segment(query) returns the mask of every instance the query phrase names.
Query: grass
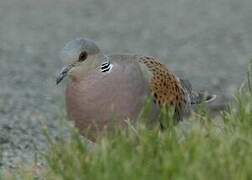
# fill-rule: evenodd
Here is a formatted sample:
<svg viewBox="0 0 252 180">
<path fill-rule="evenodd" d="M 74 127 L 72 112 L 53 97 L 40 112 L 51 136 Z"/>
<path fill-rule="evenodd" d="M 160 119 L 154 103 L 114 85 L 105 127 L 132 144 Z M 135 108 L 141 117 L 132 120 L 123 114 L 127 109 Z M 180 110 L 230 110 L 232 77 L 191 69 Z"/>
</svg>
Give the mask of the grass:
<svg viewBox="0 0 252 180">
<path fill-rule="evenodd" d="M 203 111 L 198 112 L 201 115 L 194 115 L 188 120 L 178 125 L 173 125 L 173 123 L 168 123 L 167 130 L 160 132 L 158 125 L 154 128 L 149 128 L 141 121 L 136 125 L 128 124 L 128 128 L 121 130 L 115 130 L 112 135 L 110 132 L 98 140 L 96 148 L 92 148 L 83 142 L 83 138 L 74 129 L 71 134 L 71 138 L 67 140 L 63 138 L 56 143 L 48 139 L 50 150 L 45 156 L 47 167 L 39 174 L 49 180 L 62 179 L 66 180 L 81 179 L 103 180 L 149 179 L 190 179 L 194 180 L 213 179 L 251 179 L 252 175 L 251 166 L 252 168 L 252 96 L 250 84 L 250 77 L 236 95 L 233 102 L 229 107 L 227 111 L 222 112 L 220 116 L 214 119 L 209 118 L 207 114 Z M 13 179 L 33 179 L 33 174 L 26 171 L 21 171 L 21 173 L 16 173 Z M 162 114 L 162 121 L 171 122 L 171 113 L 164 111 Z M 250 75 L 248 71 L 248 78 Z"/>
<path fill-rule="evenodd" d="M 195 116 L 180 125 L 170 125 L 164 132 L 160 132 L 159 128 L 150 129 L 141 123 L 136 126 L 130 126 L 124 130 L 117 130 L 113 135 L 108 134 L 98 140 L 96 148 L 92 150 L 84 142 L 77 132 L 73 130 L 70 140 L 63 139 L 56 143 L 49 141 L 50 147 L 49 153 L 45 155 L 47 166 L 46 170 L 42 175 L 48 179 L 64 179 L 68 180 L 77 179 L 106 179 L 110 180 L 117 179 L 198 179 L 250 179 L 252 176 L 251 166 L 252 167 L 252 95 L 249 92 L 238 95 L 235 101 L 228 111 L 222 113 L 218 120 L 210 120 L 203 112 L 203 116 Z M 27 177 L 27 172 L 20 177 Z M 170 120 L 169 113 L 166 118 Z"/>
</svg>

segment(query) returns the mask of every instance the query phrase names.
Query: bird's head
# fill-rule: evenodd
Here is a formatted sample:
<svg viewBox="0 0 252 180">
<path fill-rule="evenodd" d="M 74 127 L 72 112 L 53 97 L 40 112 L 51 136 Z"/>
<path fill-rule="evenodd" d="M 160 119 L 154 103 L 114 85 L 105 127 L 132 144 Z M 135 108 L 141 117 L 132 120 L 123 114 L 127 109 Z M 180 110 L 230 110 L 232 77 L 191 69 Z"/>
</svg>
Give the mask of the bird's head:
<svg viewBox="0 0 252 180">
<path fill-rule="evenodd" d="M 90 70 L 94 68 L 96 68 L 99 63 L 100 55 L 100 51 L 98 47 L 95 43 L 95 42 L 89 39 L 83 38 L 78 38 L 76 39 L 71 41 L 66 44 L 62 50 L 60 54 L 61 58 L 65 65 L 61 70 L 57 76 L 56 80 L 56 84 L 58 84 L 68 75 L 73 78 L 82 76 Z"/>
</svg>

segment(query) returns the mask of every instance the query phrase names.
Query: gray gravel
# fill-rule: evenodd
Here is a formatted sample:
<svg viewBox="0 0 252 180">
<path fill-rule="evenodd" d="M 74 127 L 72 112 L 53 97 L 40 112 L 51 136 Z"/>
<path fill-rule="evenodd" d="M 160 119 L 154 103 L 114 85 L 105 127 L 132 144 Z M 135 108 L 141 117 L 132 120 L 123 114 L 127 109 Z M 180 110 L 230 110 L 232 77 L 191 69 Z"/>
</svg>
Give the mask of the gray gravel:
<svg viewBox="0 0 252 180">
<path fill-rule="evenodd" d="M 218 94 L 220 98 L 214 106 L 226 103 L 242 81 L 248 60 L 252 57 L 252 15 L 251 11 L 252 5 L 252 0 L 154 0 L 139 1 L 135 0 L 49 0 L 38 1 L 30 0 L 9 0 L 0 2 L 0 15 L 1 19 L 0 34 L 0 146 L 3 152 L 0 166 L 13 166 L 21 162 L 32 162 L 37 150 L 46 150 L 46 141 L 42 132 L 42 127 L 46 125 L 50 134 L 54 137 L 61 136 L 66 131 L 58 124 L 58 119 L 65 119 L 63 94 L 64 84 L 59 87 L 55 86 L 55 75 L 62 65 L 58 57 L 59 50 L 63 47 L 64 43 L 76 37 L 82 36 L 91 38 L 97 41 L 106 53 L 134 53 L 158 56 L 173 70 L 181 76 L 188 78 L 196 89 L 207 89 Z"/>
</svg>

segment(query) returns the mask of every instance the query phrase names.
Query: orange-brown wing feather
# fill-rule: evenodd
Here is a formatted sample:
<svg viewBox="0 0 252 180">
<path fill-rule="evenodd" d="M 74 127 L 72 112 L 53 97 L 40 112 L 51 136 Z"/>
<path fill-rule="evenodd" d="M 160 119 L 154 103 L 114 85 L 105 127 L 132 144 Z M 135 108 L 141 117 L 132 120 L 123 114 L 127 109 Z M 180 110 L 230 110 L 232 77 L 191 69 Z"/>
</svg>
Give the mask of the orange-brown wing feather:
<svg viewBox="0 0 252 180">
<path fill-rule="evenodd" d="M 151 93 L 154 98 L 154 101 L 160 106 L 174 106 L 176 111 L 179 111 L 176 113 L 180 113 L 185 108 L 188 103 L 188 97 L 185 90 L 182 87 L 180 82 L 176 76 L 170 71 L 168 70 L 166 66 L 161 63 L 160 63 L 159 59 L 152 57 L 145 56 L 141 56 L 140 58 L 139 56 L 139 62 L 144 64 L 147 68 L 152 74 L 152 76 L 150 80 L 150 87 Z"/>
</svg>

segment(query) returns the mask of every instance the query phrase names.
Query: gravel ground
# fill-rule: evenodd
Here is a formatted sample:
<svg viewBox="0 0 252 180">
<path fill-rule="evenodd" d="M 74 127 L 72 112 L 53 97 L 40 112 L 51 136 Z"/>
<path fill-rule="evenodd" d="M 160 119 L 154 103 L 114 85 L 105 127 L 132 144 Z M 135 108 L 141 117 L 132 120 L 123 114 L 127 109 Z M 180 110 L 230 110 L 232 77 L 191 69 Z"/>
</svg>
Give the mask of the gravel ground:
<svg viewBox="0 0 252 180">
<path fill-rule="evenodd" d="M 58 55 L 59 50 L 63 47 L 64 43 L 76 37 L 82 36 L 91 38 L 97 41 L 105 52 L 114 53 L 134 53 L 158 56 L 173 70 L 181 76 L 188 78 L 196 89 L 207 89 L 218 94 L 220 98 L 213 106 L 223 105 L 229 99 L 241 82 L 244 76 L 247 63 L 252 56 L 251 50 L 252 46 L 252 15 L 251 11 L 252 5 L 252 0 L 168 0 L 147 0 L 143 1 L 129 0 L 56 0 L 52 1 L 48 0 L 39 1 L 29 0 L 9 0 L 0 2 L 0 15 L 1 19 L 0 36 L 0 144 L 3 154 L 0 166 L 14 166 L 18 163 L 23 162 L 30 163 L 35 155 L 36 150 L 46 150 L 46 142 L 41 129 L 47 124 L 49 133 L 54 137 L 60 136 L 66 131 L 58 124 L 58 119 L 65 119 L 63 94 L 64 84 L 59 87 L 55 86 L 55 75 L 62 65 Z"/>
</svg>

